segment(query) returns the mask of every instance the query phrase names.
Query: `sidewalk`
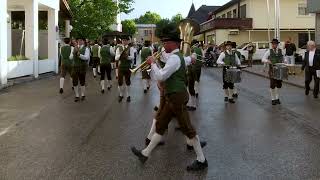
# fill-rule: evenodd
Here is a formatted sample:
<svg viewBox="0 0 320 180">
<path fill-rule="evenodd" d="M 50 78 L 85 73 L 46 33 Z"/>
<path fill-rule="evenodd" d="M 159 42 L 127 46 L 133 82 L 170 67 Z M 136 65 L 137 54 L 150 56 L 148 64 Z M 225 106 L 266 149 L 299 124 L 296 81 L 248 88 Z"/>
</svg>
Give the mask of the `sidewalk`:
<svg viewBox="0 0 320 180">
<path fill-rule="evenodd" d="M 283 82 L 297 87 L 304 88 L 305 84 L 305 80 L 304 73 L 298 73 L 297 71 L 297 75 L 290 75 L 288 79 L 289 80 L 284 80 Z M 268 71 L 268 69 L 265 69 L 263 65 L 253 65 L 252 67 L 248 67 L 242 70 L 245 72 L 246 72 L 260 76 L 267 78 L 269 78 Z M 313 80 L 310 85 L 312 88 L 313 86 Z"/>
</svg>

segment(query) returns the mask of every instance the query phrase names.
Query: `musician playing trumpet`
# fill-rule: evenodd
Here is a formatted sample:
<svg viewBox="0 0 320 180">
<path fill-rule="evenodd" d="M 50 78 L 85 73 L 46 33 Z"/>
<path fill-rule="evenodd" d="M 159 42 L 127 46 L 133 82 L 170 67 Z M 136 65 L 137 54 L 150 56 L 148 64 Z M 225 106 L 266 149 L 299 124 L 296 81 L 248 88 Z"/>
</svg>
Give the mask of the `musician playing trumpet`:
<svg viewBox="0 0 320 180">
<path fill-rule="evenodd" d="M 269 70 L 270 86 L 270 90 L 272 102 L 271 101 L 272 105 L 282 104 L 281 103 L 279 97 L 279 89 L 281 89 L 282 85 L 282 80 L 278 80 L 274 78 L 273 69 L 274 65 L 278 63 L 283 63 L 284 61 L 284 59 L 282 51 L 278 46 L 280 42 L 276 39 L 273 39 L 271 43 L 272 45 L 272 49 L 269 49 L 264 55 L 262 59 L 262 62 L 268 64 L 269 64 Z"/>
<path fill-rule="evenodd" d="M 241 65 L 240 59 L 239 58 L 233 50 L 232 52 L 232 43 L 231 41 L 227 41 L 225 44 L 225 51 L 221 53 L 217 61 L 217 64 L 222 65 L 223 65 L 223 75 L 222 73 L 223 79 L 223 87 L 225 94 L 225 96 L 224 101 L 227 102 L 234 104 L 235 102 L 232 95 L 233 95 L 234 83 L 228 82 L 226 81 L 226 77 L 227 69 L 231 67 L 237 66 L 237 67 Z"/>
<path fill-rule="evenodd" d="M 147 40 L 146 40 L 144 44 L 144 46 L 141 50 L 140 52 L 141 58 L 141 64 L 145 62 L 149 56 L 152 56 L 153 49 L 151 47 L 151 42 Z M 144 69 L 143 71 L 142 69 L 142 78 L 144 86 L 144 93 L 148 93 L 146 92 L 150 89 L 151 83 L 151 78 L 147 70 L 148 69 Z"/>
</svg>

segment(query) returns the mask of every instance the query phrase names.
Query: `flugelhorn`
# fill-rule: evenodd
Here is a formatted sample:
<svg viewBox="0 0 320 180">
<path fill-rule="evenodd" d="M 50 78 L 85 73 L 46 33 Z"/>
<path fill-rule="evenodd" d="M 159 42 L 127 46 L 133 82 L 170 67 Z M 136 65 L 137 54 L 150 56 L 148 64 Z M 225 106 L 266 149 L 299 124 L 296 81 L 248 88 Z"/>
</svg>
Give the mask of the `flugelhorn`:
<svg viewBox="0 0 320 180">
<path fill-rule="evenodd" d="M 137 67 L 133 69 L 130 69 L 131 73 L 135 74 L 139 69 L 142 71 L 146 70 L 150 68 L 150 66 L 147 61 L 148 59 L 146 61 L 141 64 Z M 157 59 L 161 56 L 162 52 L 166 51 L 164 50 L 160 52 L 157 52 L 154 54 L 153 55 L 154 58 Z"/>
</svg>

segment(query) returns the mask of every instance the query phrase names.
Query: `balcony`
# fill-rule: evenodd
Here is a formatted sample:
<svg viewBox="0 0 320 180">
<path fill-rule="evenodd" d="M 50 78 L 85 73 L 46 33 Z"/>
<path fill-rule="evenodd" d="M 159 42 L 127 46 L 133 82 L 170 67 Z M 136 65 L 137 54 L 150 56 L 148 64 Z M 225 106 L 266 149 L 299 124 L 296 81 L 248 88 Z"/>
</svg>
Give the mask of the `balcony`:
<svg viewBox="0 0 320 180">
<path fill-rule="evenodd" d="M 214 29 L 237 29 L 241 30 L 246 29 L 252 29 L 253 25 L 253 19 L 251 18 L 219 18 L 217 19 L 212 19 L 208 21 L 201 24 L 200 27 L 200 31 L 203 32 Z"/>
</svg>

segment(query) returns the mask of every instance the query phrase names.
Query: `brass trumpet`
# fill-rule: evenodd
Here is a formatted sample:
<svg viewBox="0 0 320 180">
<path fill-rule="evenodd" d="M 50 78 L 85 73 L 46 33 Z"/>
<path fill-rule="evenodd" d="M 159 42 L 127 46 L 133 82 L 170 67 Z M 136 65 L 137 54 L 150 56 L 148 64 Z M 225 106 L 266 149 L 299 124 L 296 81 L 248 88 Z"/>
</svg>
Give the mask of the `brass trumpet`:
<svg viewBox="0 0 320 180">
<path fill-rule="evenodd" d="M 150 66 L 147 62 L 147 60 L 141 64 L 137 67 L 133 69 L 130 69 L 131 73 L 135 74 L 138 70 L 144 71 L 145 70 L 149 69 L 150 67 Z M 152 56 L 156 59 L 160 58 L 160 57 L 163 51 L 159 52 L 157 52 Z"/>
</svg>

